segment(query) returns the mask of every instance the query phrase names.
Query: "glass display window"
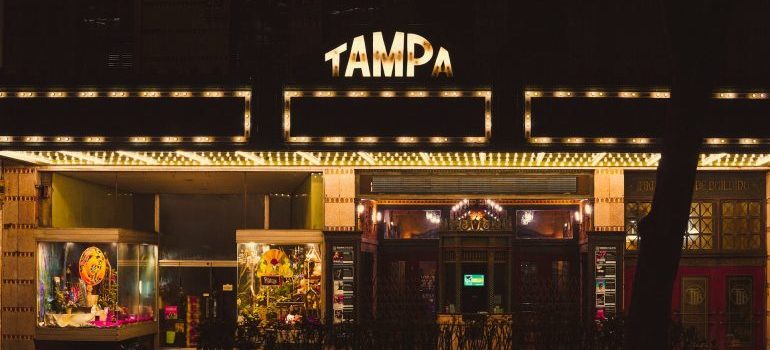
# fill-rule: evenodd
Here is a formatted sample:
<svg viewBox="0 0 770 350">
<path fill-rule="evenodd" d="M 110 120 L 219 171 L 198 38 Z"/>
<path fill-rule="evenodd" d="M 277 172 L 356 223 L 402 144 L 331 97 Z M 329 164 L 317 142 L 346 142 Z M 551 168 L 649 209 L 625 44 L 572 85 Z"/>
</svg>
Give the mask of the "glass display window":
<svg viewBox="0 0 770 350">
<path fill-rule="evenodd" d="M 323 254 L 321 242 L 297 243 L 282 241 L 275 243 L 240 242 L 237 247 L 238 257 L 238 285 L 237 302 L 239 321 L 249 320 L 264 323 L 275 323 L 294 324 L 307 322 L 320 324 L 323 317 Z"/>
<path fill-rule="evenodd" d="M 37 242 L 37 325 L 44 328 L 117 328 L 130 324 L 156 322 L 157 245 L 153 242 L 154 235 L 115 229 L 45 229 L 36 234 Z"/>
</svg>

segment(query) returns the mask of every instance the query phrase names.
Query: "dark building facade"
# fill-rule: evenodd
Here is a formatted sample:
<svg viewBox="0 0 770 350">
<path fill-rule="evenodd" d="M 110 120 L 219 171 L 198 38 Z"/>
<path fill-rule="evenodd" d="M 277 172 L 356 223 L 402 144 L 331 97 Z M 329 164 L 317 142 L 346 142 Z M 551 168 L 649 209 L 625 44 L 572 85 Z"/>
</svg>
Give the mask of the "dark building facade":
<svg viewBox="0 0 770 350">
<path fill-rule="evenodd" d="M 196 347 L 201 323 L 212 318 L 231 324 L 250 316 L 289 324 L 304 319 L 332 326 L 349 321 L 416 319 L 443 323 L 466 322 L 481 314 L 503 320 L 524 315 L 562 315 L 565 322 L 581 323 L 623 314 L 630 301 L 639 239 L 636 223 L 650 211 L 664 123 L 671 103 L 669 58 L 661 10 L 642 2 L 611 4 L 563 2 L 431 1 L 387 0 L 352 1 L 148 0 L 66 3 L 0 0 L 0 159 L 2 163 L 1 349 L 46 349 L 98 340 L 113 344 L 134 339 L 150 347 L 173 348 Z M 714 44 L 719 59 L 714 71 L 713 116 L 695 116 L 691 122 L 707 124 L 672 310 L 677 322 L 694 331 L 698 340 L 725 349 L 758 349 L 767 346 L 767 213 L 770 125 L 762 121 L 770 110 L 768 4 L 759 2 L 726 7 L 722 35 Z"/>
</svg>

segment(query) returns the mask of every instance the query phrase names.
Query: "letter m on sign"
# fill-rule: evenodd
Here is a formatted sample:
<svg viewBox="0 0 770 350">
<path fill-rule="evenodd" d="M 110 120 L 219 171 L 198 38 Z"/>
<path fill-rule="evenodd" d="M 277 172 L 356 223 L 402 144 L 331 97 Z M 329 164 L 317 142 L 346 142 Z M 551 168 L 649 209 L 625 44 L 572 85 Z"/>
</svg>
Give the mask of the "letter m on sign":
<svg viewBox="0 0 770 350">
<path fill-rule="evenodd" d="M 373 32 L 373 60 L 372 73 L 375 78 L 380 76 L 391 77 L 395 66 L 395 77 L 403 77 L 403 60 L 404 36 L 404 32 L 395 32 L 394 38 L 391 44 L 390 50 L 387 49 L 381 32 Z"/>
</svg>

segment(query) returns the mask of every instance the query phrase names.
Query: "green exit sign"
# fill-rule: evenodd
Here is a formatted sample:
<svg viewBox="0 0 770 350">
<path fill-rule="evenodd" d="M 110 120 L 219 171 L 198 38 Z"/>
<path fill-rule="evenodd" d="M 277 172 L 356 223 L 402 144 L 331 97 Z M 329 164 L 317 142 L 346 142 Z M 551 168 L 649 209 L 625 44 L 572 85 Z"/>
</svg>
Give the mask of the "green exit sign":
<svg viewBox="0 0 770 350">
<path fill-rule="evenodd" d="M 481 274 L 465 274 L 467 275 L 464 275 L 463 283 L 464 281 L 464 286 L 469 287 L 483 287 L 484 285 L 484 281 L 485 275 Z"/>
</svg>

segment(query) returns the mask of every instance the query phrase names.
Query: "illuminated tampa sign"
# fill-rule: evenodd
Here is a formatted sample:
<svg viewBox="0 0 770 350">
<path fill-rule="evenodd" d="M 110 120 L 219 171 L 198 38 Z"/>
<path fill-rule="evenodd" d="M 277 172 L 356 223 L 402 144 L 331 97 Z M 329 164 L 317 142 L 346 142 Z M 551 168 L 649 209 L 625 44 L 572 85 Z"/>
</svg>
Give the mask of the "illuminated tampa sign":
<svg viewBox="0 0 770 350">
<path fill-rule="evenodd" d="M 434 50 L 430 42 L 422 36 L 413 33 L 395 32 L 394 36 L 389 49 L 387 48 L 381 32 L 372 32 L 372 53 L 371 71 L 366 41 L 364 35 L 357 36 L 353 39 L 344 74 L 345 77 L 353 77 L 357 69 L 363 77 L 404 77 L 404 64 L 406 67 L 406 77 L 415 77 L 415 67 L 426 64 L 433 58 Z M 431 76 L 437 77 L 443 74 L 448 77 L 452 77 L 453 75 L 449 53 L 445 48 L 439 47 L 432 70 Z M 331 61 L 333 77 L 339 76 L 341 66 L 340 61 L 341 55 L 348 50 L 348 43 L 344 43 L 325 53 L 325 61 Z M 416 47 L 422 47 L 422 54 L 418 57 Z M 406 51 L 406 59 L 403 57 Z"/>
</svg>

